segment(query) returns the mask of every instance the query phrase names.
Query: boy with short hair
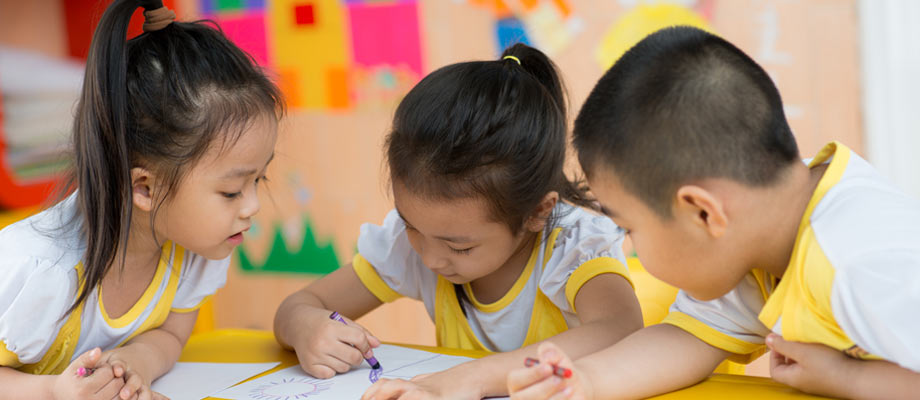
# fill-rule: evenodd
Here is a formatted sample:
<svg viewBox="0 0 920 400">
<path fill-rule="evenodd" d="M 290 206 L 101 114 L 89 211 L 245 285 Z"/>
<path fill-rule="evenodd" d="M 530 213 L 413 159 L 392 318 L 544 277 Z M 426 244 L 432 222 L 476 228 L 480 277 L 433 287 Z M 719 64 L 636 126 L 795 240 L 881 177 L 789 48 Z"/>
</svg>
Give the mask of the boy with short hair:
<svg viewBox="0 0 920 400">
<path fill-rule="evenodd" d="M 689 386 L 707 377 L 724 358 L 747 363 L 771 348 L 771 374 L 775 380 L 811 393 L 850 398 L 904 398 L 920 394 L 920 220 L 920 204 L 889 184 L 863 159 L 838 142 L 829 143 L 807 165 L 801 161 L 795 141 L 784 115 L 780 96 L 766 72 L 736 47 L 716 36 L 694 28 L 678 27 L 657 31 L 628 51 L 597 83 L 575 122 L 574 142 L 591 187 L 608 214 L 621 227 L 628 230 L 637 253 L 649 273 L 682 289 L 663 324 L 645 328 L 607 349 L 573 362 L 551 343 L 541 347 L 541 364 L 509 373 L 508 384 L 513 399 L 646 397 Z M 576 369 L 572 379 L 558 379 L 547 366 L 555 364 Z"/>
</svg>

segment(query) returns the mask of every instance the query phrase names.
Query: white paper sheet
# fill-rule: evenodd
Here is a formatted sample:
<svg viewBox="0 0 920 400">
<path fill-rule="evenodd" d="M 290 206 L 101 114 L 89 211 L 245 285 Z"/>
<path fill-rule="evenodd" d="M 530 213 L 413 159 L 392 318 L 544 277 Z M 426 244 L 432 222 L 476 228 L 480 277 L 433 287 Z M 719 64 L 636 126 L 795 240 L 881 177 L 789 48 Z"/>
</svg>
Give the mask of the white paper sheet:
<svg viewBox="0 0 920 400">
<path fill-rule="evenodd" d="M 358 399 L 371 384 L 368 378 L 370 369 L 365 363 L 362 367 L 326 380 L 318 379 L 308 375 L 297 365 L 277 372 L 233 387 L 213 395 L 213 397 L 236 400 L 284 400 L 307 399 L 312 400 L 335 399 Z M 387 345 L 383 345 L 374 350 L 375 357 L 383 366 L 383 378 L 393 378 L 408 379 L 420 374 L 438 372 L 471 360 L 472 358 L 452 356 Z"/>
<path fill-rule="evenodd" d="M 261 363 L 204 363 L 178 362 L 169 372 L 153 382 L 151 387 L 153 391 L 158 392 L 168 397 L 172 400 L 199 400 L 229 387 L 255 375 L 259 374 L 277 366 L 281 362 Z"/>
</svg>

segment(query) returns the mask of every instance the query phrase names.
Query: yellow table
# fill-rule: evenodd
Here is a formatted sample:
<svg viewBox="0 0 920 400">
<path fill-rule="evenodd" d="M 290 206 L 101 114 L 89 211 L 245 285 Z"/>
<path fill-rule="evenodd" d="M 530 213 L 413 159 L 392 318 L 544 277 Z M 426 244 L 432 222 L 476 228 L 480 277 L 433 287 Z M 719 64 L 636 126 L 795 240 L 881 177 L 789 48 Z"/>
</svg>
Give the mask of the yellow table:
<svg viewBox="0 0 920 400">
<path fill-rule="evenodd" d="M 269 374 L 296 364 L 297 360 L 293 353 L 282 349 L 276 342 L 271 332 L 244 330 L 219 330 L 191 336 L 180 358 L 183 362 L 233 362 L 246 363 L 275 362 L 280 361 L 281 365 L 257 376 Z M 679 400 L 712 399 L 819 399 L 765 378 L 734 375 L 713 374 L 710 378 L 692 387 L 660 396 L 654 399 Z M 486 353 L 482 352 L 409 345 L 403 346 L 453 355 L 473 357 L 483 357 Z"/>
</svg>

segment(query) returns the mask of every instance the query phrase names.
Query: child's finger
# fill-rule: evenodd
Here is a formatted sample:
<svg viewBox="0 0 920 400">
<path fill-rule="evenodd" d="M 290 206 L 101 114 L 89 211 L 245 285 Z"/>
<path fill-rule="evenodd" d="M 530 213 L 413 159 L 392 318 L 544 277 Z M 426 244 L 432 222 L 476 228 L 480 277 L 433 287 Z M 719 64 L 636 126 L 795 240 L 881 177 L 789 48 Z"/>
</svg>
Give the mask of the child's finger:
<svg viewBox="0 0 920 400">
<path fill-rule="evenodd" d="M 766 341 L 767 346 L 772 350 L 780 353 L 786 357 L 794 360 L 798 360 L 802 358 L 802 353 L 808 350 L 802 343 L 784 340 L 781 336 L 772 333 L 767 336 Z"/>
<path fill-rule="evenodd" d="M 120 382 L 119 385 L 123 385 L 125 381 L 121 378 L 116 378 L 113 373 L 111 366 L 102 366 L 104 367 L 99 367 L 94 370 L 91 375 L 83 378 L 85 384 L 92 388 L 98 388 L 94 391 L 98 393 L 112 381 L 116 381 Z M 111 398 L 117 396 L 117 391 L 106 397 L 104 398 Z M 118 389 L 122 388 L 118 385 Z"/>
<path fill-rule="evenodd" d="M 362 398 L 363 399 L 385 400 L 399 398 L 403 394 L 411 391 L 417 389 L 417 386 L 410 382 L 400 379 L 389 379 L 376 382 L 371 389 L 370 387 Z"/>
<path fill-rule="evenodd" d="M 316 378 L 323 379 L 328 379 L 334 377 L 338 372 L 330 366 L 329 366 L 327 362 L 321 363 L 312 363 L 304 367 L 304 371 L 308 374 Z"/>
<path fill-rule="evenodd" d="M 386 378 L 381 378 L 370 386 L 361 397 L 361 400 L 375 399 L 379 388 L 386 384 L 390 380 Z"/>
<path fill-rule="evenodd" d="M 101 386 L 99 390 L 95 392 L 94 398 L 105 399 L 114 399 L 118 398 L 118 394 L 124 383 L 123 379 L 112 376 L 105 384 Z"/>
<path fill-rule="evenodd" d="M 76 373 L 76 370 L 81 367 L 87 369 L 91 369 L 95 368 L 101 356 L 101 349 L 97 347 L 82 354 L 76 359 L 71 363 L 68 369 L 71 369 L 70 373 Z"/>
<path fill-rule="evenodd" d="M 327 379 L 332 378 L 336 374 L 334 370 L 323 364 L 320 360 L 323 356 L 315 357 L 308 357 L 306 352 L 296 352 L 299 363 L 304 372 L 316 378 L 323 379 Z"/>
<path fill-rule="evenodd" d="M 362 327 L 358 325 L 351 325 L 339 333 L 339 340 L 353 347 L 358 350 L 359 354 L 364 355 L 373 356 L 371 340 L 372 335 Z M 363 361 L 363 356 L 361 358 Z"/>
<path fill-rule="evenodd" d="M 541 364 L 558 365 L 567 368 L 572 368 L 573 364 L 565 354 L 561 348 L 550 342 L 543 342 L 538 348 L 538 353 Z"/>
<path fill-rule="evenodd" d="M 171 400 L 166 396 L 164 395 L 156 392 L 151 392 L 152 394 L 152 400 Z"/>
<path fill-rule="evenodd" d="M 544 379 L 520 390 L 514 392 L 511 398 L 515 400 L 549 399 L 566 390 L 566 385 L 563 379 L 555 375 L 552 375 Z"/>
<path fill-rule="evenodd" d="M 513 393 L 517 391 L 521 390 L 549 377 L 552 373 L 552 367 L 546 364 L 542 364 L 531 367 L 514 369 L 508 373 L 506 380 L 509 393 Z"/>
<path fill-rule="evenodd" d="M 328 355 L 348 365 L 348 370 L 352 366 L 359 366 L 364 360 L 364 356 L 360 350 L 346 343 L 340 342 L 327 350 Z"/>
<path fill-rule="evenodd" d="M 140 390 L 143 385 L 143 381 L 138 374 L 132 374 L 127 377 L 124 386 L 119 393 L 120 399 L 127 400 Z"/>
</svg>

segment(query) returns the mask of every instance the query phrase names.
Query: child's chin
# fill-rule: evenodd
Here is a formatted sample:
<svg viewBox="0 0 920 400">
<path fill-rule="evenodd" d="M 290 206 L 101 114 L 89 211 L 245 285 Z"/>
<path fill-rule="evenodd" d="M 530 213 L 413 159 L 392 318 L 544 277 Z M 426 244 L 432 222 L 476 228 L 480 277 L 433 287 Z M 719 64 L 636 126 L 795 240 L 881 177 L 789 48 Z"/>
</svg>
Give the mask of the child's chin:
<svg viewBox="0 0 920 400">
<path fill-rule="evenodd" d="M 464 284 L 469 283 L 470 280 L 456 274 L 448 276 L 441 275 L 446 279 L 446 280 L 454 284 Z"/>
<path fill-rule="evenodd" d="M 220 246 L 223 248 L 217 249 L 213 249 L 209 251 L 195 252 L 197 254 L 207 259 L 216 261 L 221 260 L 227 258 L 238 245 L 230 245 L 228 246 Z"/>
</svg>

